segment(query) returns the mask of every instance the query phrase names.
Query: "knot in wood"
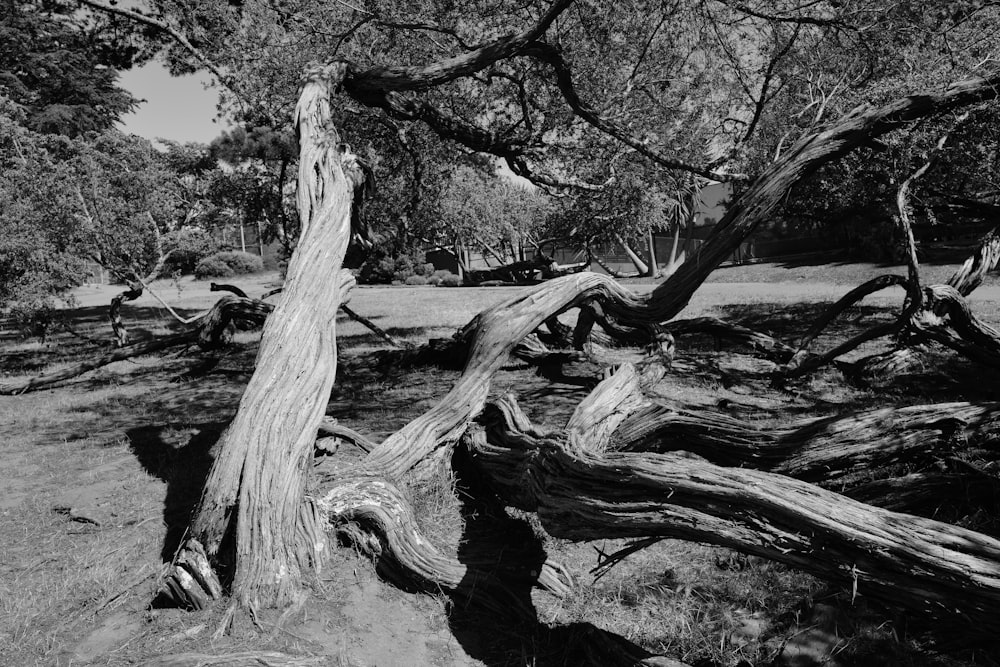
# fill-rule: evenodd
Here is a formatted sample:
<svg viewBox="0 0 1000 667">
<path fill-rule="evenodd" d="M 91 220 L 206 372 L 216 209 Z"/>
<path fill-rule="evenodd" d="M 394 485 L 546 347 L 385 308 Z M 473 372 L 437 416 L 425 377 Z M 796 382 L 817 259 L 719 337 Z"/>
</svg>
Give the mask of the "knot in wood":
<svg viewBox="0 0 1000 667">
<path fill-rule="evenodd" d="M 325 83 L 330 85 L 333 90 L 338 90 L 347 74 L 348 66 L 346 62 L 340 61 L 325 64 L 313 62 L 306 66 L 301 84 L 303 86 L 313 83 Z"/>
</svg>

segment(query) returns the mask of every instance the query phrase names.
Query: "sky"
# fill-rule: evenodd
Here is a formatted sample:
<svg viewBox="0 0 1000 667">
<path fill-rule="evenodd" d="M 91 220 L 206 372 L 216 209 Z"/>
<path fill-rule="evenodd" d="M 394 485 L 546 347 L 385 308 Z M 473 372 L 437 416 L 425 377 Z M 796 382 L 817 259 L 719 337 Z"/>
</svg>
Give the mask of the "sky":
<svg viewBox="0 0 1000 667">
<path fill-rule="evenodd" d="M 226 123 L 216 121 L 216 105 L 218 94 L 215 88 L 205 89 L 205 83 L 211 78 L 203 73 L 180 77 L 171 77 L 163 65 L 154 61 L 138 68 L 121 73 L 120 84 L 142 101 L 136 111 L 123 117 L 121 126 L 124 131 L 153 140 L 160 138 L 183 142 L 197 142 L 208 143 L 229 127 Z"/>
</svg>

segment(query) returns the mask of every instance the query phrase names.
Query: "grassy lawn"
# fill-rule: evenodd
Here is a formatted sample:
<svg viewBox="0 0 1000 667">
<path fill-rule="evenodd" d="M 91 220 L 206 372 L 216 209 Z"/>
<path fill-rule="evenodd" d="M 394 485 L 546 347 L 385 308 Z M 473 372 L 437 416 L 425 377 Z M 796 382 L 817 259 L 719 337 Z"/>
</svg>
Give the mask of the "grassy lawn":
<svg viewBox="0 0 1000 667">
<path fill-rule="evenodd" d="M 47 391 L 0 399 L 0 664 L 134 664 L 154 656 L 197 651 L 215 654 L 264 649 L 315 655 L 334 665 L 433 665 L 546 664 L 586 623 L 609 630 L 651 650 L 700 664 L 761 664 L 774 658 L 788 639 L 810 632 L 809 609 L 819 600 L 842 616 L 840 664 L 996 664 L 988 654 L 957 651 L 948 658 L 929 655 L 921 623 L 827 585 L 787 567 L 737 555 L 727 550 L 668 539 L 636 554 L 596 581 L 587 573 L 596 563 L 596 552 L 611 553 L 624 544 L 613 540 L 578 544 L 549 539 L 545 548 L 574 574 L 578 585 L 567 599 L 536 592 L 531 595 L 541 626 L 525 637 L 523 629 L 465 615 L 442 597 L 408 594 L 380 582 L 369 562 L 341 549 L 312 585 L 309 600 L 291 625 L 279 630 L 270 611 L 263 618 L 265 633 L 239 624 L 231 635 L 211 638 L 223 610 L 193 613 L 153 606 L 155 577 L 179 540 L 208 465 L 208 449 L 233 413 L 253 367 L 257 335 L 247 331 L 211 372 L 192 381 L 180 378 L 198 359 L 193 351 L 119 362 Z M 894 382 L 881 392 L 848 387 L 836 370 L 824 371 L 785 390 L 773 389 L 766 374 L 738 370 L 753 367 L 745 351 L 718 349 L 716 341 L 680 339 L 677 353 L 711 370 L 673 372 L 658 390 L 667 398 L 690 404 L 756 406 L 753 418 L 767 425 L 866 406 L 977 398 L 997 400 L 991 386 Z M 683 315 L 717 315 L 792 340 L 802 334 L 826 303 L 884 268 L 855 265 L 785 267 L 756 265 L 720 269 Z M 337 330 L 343 356 L 327 413 L 378 440 L 431 407 L 457 377 L 457 372 L 431 368 L 402 369 L 377 366 L 371 353 L 386 346 L 361 325 L 340 315 Z M 415 343 L 450 335 L 477 312 L 510 296 L 517 288 L 358 287 L 350 306 L 397 338 Z M 581 363 L 567 372 L 582 381 L 552 384 L 519 365 L 498 374 L 493 391 L 515 393 L 530 418 L 541 425 L 560 428 L 601 370 Z M 62 332 L 43 342 L 0 331 L 3 374 L 12 377 L 29 375 L 94 354 L 102 346 Z M 409 489 L 424 531 L 443 548 L 454 550 L 465 528 L 450 479 Z M 85 288 L 64 314 L 77 333 L 104 342 L 111 338 L 103 312 L 115 288 Z M 845 316 L 816 346 L 821 349 L 895 313 L 901 292 L 871 298 Z M 123 307 L 126 324 L 137 338 L 161 335 L 179 327 L 156 300 L 148 295 Z M 187 280 L 154 284 L 154 290 L 186 316 L 207 308 L 219 297 L 205 283 Z M 269 289 L 278 277 L 268 273 L 236 282 L 253 297 Z M 1000 320 L 997 300 L 977 300 L 977 312 L 995 325 Z M 348 448 L 338 456 L 361 456 Z M 936 281 L 938 266 L 926 271 Z"/>
</svg>

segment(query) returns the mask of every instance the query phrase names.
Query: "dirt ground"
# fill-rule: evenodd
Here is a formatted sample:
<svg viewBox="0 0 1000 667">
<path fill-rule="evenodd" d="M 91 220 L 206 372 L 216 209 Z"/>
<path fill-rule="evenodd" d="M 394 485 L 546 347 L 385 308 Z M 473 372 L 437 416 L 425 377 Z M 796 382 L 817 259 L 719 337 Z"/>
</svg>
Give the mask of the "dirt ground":
<svg viewBox="0 0 1000 667">
<path fill-rule="evenodd" d="M 0 399 L 0 665 L 169 664 L 170 655 L 229 656 L 229 664 L 412 665 L 577 665 L 565 650 L 599 628 L 649 650 L 701 665 L 806 664 L 1000 665 L 994 647 L 949 646 L 919 619 L 850 595 L 791 569 L 715 548 L 666 540 L 633 556 L 598 581 L 587 573 L 598 557 L 622 545 L 617 541 L 577 544 L 547 539 L 546 550 L 575 573 L 576 590 L 567 598 L 531 593 L 538 623 L 528 628 L 460 608 L 444 594 L 412 594 L 385 583 L 371 562 L 348 548 L 336 549 L 298 607 L 263 613 L 259 628 L 240 617 L 231 633 L 215 637 L 226 608 L 192 612 L 163 607 L 157 600 L 158 575 L 179 541 L 209 463 L 208 450 L 233 412 L 253 367 L 255 333 L 249 331 L 209 374 L 193 379 L 183 378 L 198 358 L 194 350 L 118 362 L 53 389 Z M 763 424 L 841 411 L 872 404 L 902 404 L 971 397 L 996 400 L 995 390 L 983 384 L 895 383 L 878 391 L 848 386 L 834 369 L 781 391 L 772 387 L 756 359 L 742 351 L 718 351 L 716 341 L 681 340 L 677 354 L 693 363 L 679 366 L 659 390 L 674 401 L 738 410 Z M 343 358 L 328 413 L 377 441 L 433 405 L 458 375 L 452 370 L 377 368 L 370 352 L 384 346 L 355 322 L 338 321 Z M 714 314 L 792 339 L 846 287 L 834 282 L 709 282 L 699 291 L 684 315 Z M 512 289 L 366 288 L 356 289 L 351 306 L 399 338 L 415 342 L 449 334 L 479 310 L 510 295 Z M 601 369 L 583 364 L 569 368 L 565 380 L 553 385 L 517 364 L 502 372 L 494 383 L 496 393 L 513 391 L 531 419 L 546 426 L 561 427 L 577 402 L 588 392 Z M 19 378 L 90 355 L 100 346 L 64 332 L 41 342 L 9 329 L 0 333 L 3 375 Z M 430 539 L 455 547 L 469 522 L 457 509 L 452 480 L 443 480 L 440 488 L 410 489 Z M 118 288 L 84 287 L 65 313 L 77 334 L 102 341 L 110 338 L 104 310 Z M 155 298 L 146 295 L 123 308 L 127 326 L 138 339 L 179 329 Z M 816 345 L 823 346 L 891 314 L 903 297 L 900 290 L 868 299 Z M 204 283 L 188 280 L 158 284 L 153 288 L 185 317 L 211 305 L 218 295 Z M 988 285 L 975 293 L 974 308 L 996 325 L 1000 288 Z M 239 283 L 251 295 L 263 293 L 278 278 L 267 274 Z M 250 652 L 271 656 L 271 663 L 239 663 Z M 622 361 L 640 353 L 622 350 Z M 361 456 L 346 449 L 337 456 Z M 281 663 L 290 654 L 300 662 Z"/>
</svg>

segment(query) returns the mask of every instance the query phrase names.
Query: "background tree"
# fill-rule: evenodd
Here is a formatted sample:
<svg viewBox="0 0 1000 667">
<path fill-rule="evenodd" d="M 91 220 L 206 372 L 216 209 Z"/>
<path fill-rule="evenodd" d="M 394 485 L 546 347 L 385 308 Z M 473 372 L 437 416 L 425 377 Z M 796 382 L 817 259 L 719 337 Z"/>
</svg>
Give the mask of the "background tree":
<svg viewBox="0 0 1000 667">
<path fill-rule="evenodd" d="M 27 2 L 4 0 L 0 14 L 0 91 L 24 112 L 23 125 L 34 131 L 76 137 L 85 132 L 109 130 L 123 115 L 135 108 L 138 100 L 118 85 L 118 69 L 127 69 L 148 54 L 141 41 L 119 31 L 104 17 L 79 12 L 77 3 L 46 0 Z"/>
</svg>

